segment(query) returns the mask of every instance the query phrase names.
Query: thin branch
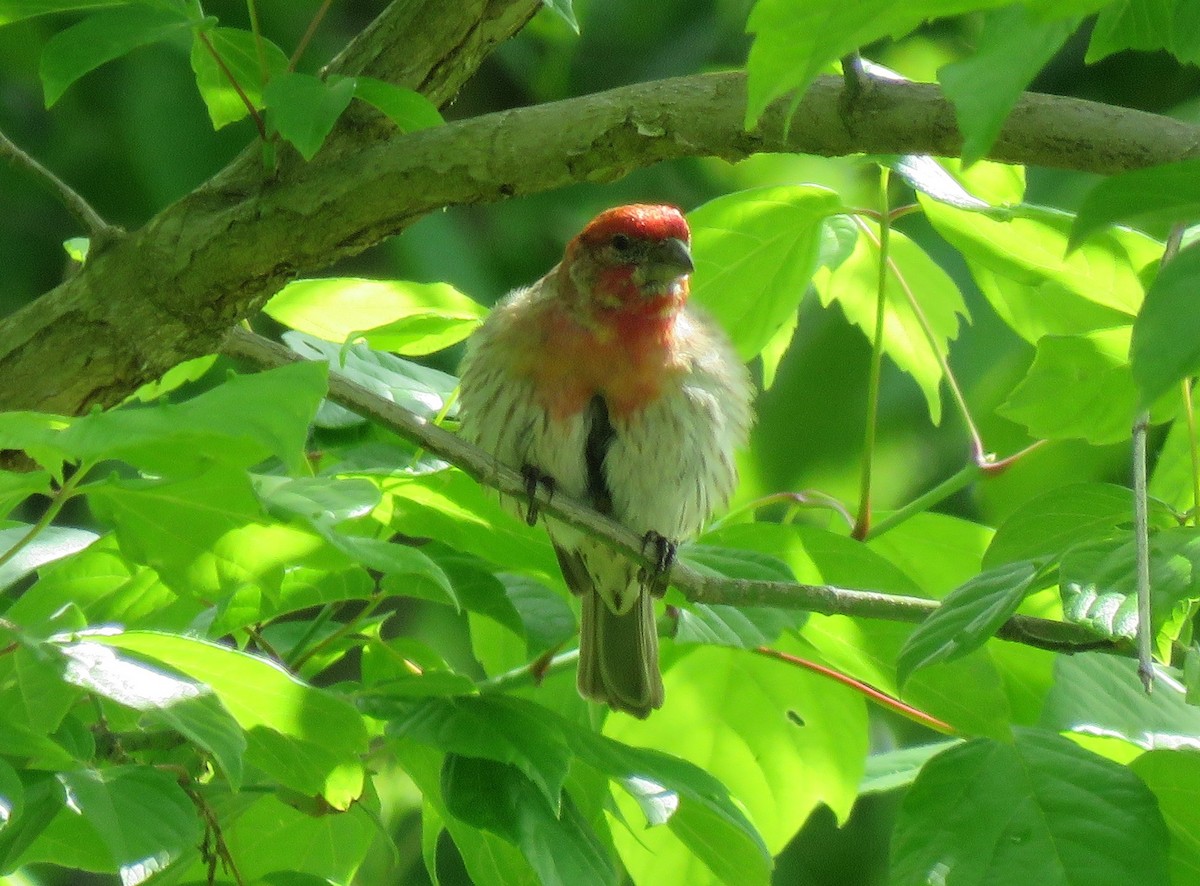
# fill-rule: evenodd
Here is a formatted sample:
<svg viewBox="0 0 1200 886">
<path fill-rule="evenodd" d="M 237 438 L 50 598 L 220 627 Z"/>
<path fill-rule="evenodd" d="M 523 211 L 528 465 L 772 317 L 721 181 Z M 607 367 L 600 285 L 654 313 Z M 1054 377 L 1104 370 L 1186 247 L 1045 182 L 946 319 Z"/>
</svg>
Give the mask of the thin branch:
<svg viewBox="0 0 1200 886">
<path fill-rule="evenodd" d="M 1136 551 L 1136 593 L 1138 606 L 1137 643 L 1138 673 L 1146 692 L 1151 693 L 1155 677 L 1152 654 L 1153 632 L 1149 554 L 1146 434 L 1150 421 L 1150 414 L 1147 408 L 1139 413 L 1132 428 L 1132 457 L 1134 504 L 1134 528 Z M 1173 225 L 1160 261 L 1160 268 L 1166 266 L 1178 254 L 1186 227 L 1182 222 Z"/>
<path fill-rule="evenodd" d="M 4 133 L 0 131 L 0 155 L 9 160 L 15 167 L 25 170 L 49 189 L 83 226 L 92 238 L 101 238 L 118 233 L 119 229 L 108 224 L 90 205 L 86 200 L 52 172 L 10 140 Z"/>
<path fill-rule="evenodd" d="M 705 575 L 677 561 L 671 572 L 671 581 L 691 602 L 740 606 L 761 606 L 913 623 L 921 621 L 940 606 L 936 600 L 837 587 L 780 581 L 737 579 Z M 329 399 L 392 431 L 457 467 L 479 482 L 517 499 L 527 497 L 526 479 L 461 438 L 379 396 L 332 370 L 329 375 Z M 540 485 L 535 492 L 541 512 L 598 538 L 639 565 L 651 568 L 656 564 L 643 550 L 643 539 L 624 526 L 556 491 L 551 497 Z M 1099 637 L 1084 626 L 1017 614 L 1002 625 L 996 636 L 1041 648 L 1065 653 L 1087 650 L 1124 651 L 1124 647 Z M 279 344 L 236 327 L 229 332 L 222 350 L 225 355 L 267 368 L 300 362 L 303 358 Z"/>
</svg>

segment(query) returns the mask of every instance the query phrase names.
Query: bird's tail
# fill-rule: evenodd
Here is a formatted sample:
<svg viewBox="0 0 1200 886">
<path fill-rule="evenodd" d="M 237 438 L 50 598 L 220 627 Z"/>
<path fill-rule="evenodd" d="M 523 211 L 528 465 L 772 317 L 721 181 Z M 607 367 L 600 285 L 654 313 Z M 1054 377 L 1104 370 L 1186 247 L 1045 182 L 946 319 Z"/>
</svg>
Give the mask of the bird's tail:
<svg viewBox="0 0 1200 886">
<path fill-rule="evenodd" d="M 639 718 L 644 718 L 663 704 L 664 692 L 659 666 L 658 645 L 653 602 L 650 594 L 642 588 L 635 604 L 624 614 L 616 614 L 594 590 L 582 594 L 582 607 L 578 680 L 579 692 L 586 698 L 605 703 Z"/>
</svg>

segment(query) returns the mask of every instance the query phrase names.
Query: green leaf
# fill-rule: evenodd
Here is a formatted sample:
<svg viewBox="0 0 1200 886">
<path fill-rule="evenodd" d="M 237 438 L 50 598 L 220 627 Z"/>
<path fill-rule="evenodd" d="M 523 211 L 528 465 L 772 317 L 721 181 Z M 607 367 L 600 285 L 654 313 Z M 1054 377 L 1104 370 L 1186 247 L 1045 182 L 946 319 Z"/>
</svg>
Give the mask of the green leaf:
<svg viewBox="0 0 1200 886">
<path fill-rule="evenodd" d="M 194 37 L 190 54 L 191 67 L 195 74 L 197 87 L 204 101 L 214 128 L 218 129 L 249 115 L 246 100 L 257 110 L 264 108 L 264 82 L 287 73 L 288 56 L 271 41 L 239 28 L 218 27 L 204 31 L 203 35 L 220 57 L 220 65 L 198 32 Z M 222 64 L 233 76 L 241 90 L 241 95 L 222 68 Z"/>
<path fill-rule="evenodd" d="M 728 334 L 742 360 L 752 359 L 794 315 L 819 261 L 825 220 L 843 209 L 838 193 L 818 186 L 790 186 L 752 189 L 717 198 L 689 213 L 696 270 L 692 280 L 692 299 L 707 310 Z"/>
<path fill-rule="evenodd" d="M 1151 751 L 1139 756 L 1129 767 L 1154 793 L 1171 838 L 1169 863 L 1172 884 L 1200 883 L 1200 754 L 1169 751 Z"/>
<path fill-rule="evenodd" d="M 1137 629 L 1136 570 L 1135 542 L 1129 532 L 1116 537 L 1083 543 L 1070 549 L 1062 558 L 1059 580 L 1062 589 L 1064 612 L 1067 619 L 1085 623 L 1105 636 L 1133 638 Z M 1191 609 L 1190 602 L 1200 597 L 1200 534 L 1191 527 L 1175 527 L 1158 531 L 1150 536 L 1149 551 L 1154 636 L 1158 637 L 1165 627 L 1185 617 Z M 1165 637 L 1168 646 L 1174 635 Z"/>
<path fill-rule="evenodd" d="M 1195 294 L 1197 282 L 1200 278 L 1200 244 L 1194 244 L 1184 249 L 1161 269 L 1146 293 L 1145 301 L 1134 323 L 1130 353 L 1134 380 L 1139 390 L 1141 407 L 1152 403 L 1183 379 L 1200 372 L 1200 312 L 1195 311 Z"/>
<path fill-rule="evenodd" d="M 915 670 L 938 662 L 955 660 L 976 649 L 993 636 L 999 628 L 1016 610 L 1028 592 L 1036 574 L 1036 568 L 1027 561 L 1003 565 L 978 575 L 949 594 L 938 609 L 917 626 L 900 652 L 897 662 L 897 681 L 901 687 Z"/>
<path fill-rule="evenodd" d="M 247 737 L 246 762 L 263 770 L 284 785 L 310 796 L 321 795 L 336 809 L 345 810 L 363 791 L 363 768 L 359 756 L 366 751 L 366 733 L 362 718 L 350 703 L 329 692 L 306 685 L 272 663 L 226 647 L 193 638 L 148 632 L 129 632 L 96 640 L 173 668 L 210 688 L 245 732 Z"/>
<path fill-rule="evenodd" d="M 995 531 L 991 528 L 962 518 L 935 512 L 927 511 L 919 513 L 868 542 L 868 547 L 905 573 L 926 595 L 940 598 L 982 572 L 982 559 Z"/>
<path fill-rule="evenodd" d="M 709 872 L 731 886 L 753 886 L 770 882 L 771 857 L 762 837 L 722 784 L 710 774 L 688 762 L 655 750 L 630 747 L 578 727 L 572 727 L 566 733 L 574 751 L 584 763 L 616 780 L 626 791 L 640 800 L 652 784 L 678 796 L 678 805 L 666 824 L 671 834 L 704 865 L 692 869 L 708 878 Z M 642 840 L 660 843 L 653 829 L 641 832 Z M 688 733 L 676 731 L 674 738 Z M 786 817 L 789 811 L 782 809 L 780 815 Z M 631 856 L 623 856 L 628 866 Z"/>
<path fill-rule="evenodd" d="M 265 794 L 247 805 L 244 799 L 221 819 L 222 837 L 245 883 L 257 886 L 327 886 L 331 883 L 348 884 L 354 880 L 373 841 L 380 834 L 378 800 L 368 794 L 344 812 L 332 814 L 319 806 L 296 808 L 272 794 Z M 209 875 L 205 859 L 198 859 L 179 880 L 191 884 L 207 884 Z M 230 799 L 218 794 L 213 806 L 222 811 L 233 805 Z M 234 884 L 218 873 L 216 883 Z M 254 798 L 247 791 L 239 798 Z"/>
<path fill-rule="evenodd" d="M 1035 561 L 1059 556 L 1072 546 L 1091 539 L 1106 537 L 1117 527 L 1132 522 L 1133 501 L 1130 489 L 1109 484 L 1081 483 L 1052 489 L 1030 500 L 1017 509 L 1000 525 L 984 558 L 983 566 L 987 570 L 1004 563 L 1026 560 Z M 1161 504 L 1151 501 L 1150 508 L 1152 526 L 1169 526 L 1174 522 L 1169 513 Z"/>
<path fill-rule="evenodd" d="M 1070 244 L 1072 249 L 1077 248 L 1094 234 L 1115 223 L 1137 224 L 1164 230 L 1173 224 L 1193 220 L 1200 215 L 1200 159 L 1190 159 L 1113 176 L 1099 183 L 1084 198 L 1071 231 Z"/>
<path fill-rule="evenodd" d="M 1130 883 L 1167 886 L 1167 832 L 1152 794 L 1128 769 L 1097 756 L 1056 735 L 1019 728 L 1012 745 L 979 738 L 943 752 L 925 766 L 904 799 L 892 841 L 891 883 L 899 886 L 930 881 L 931 874 L 958 884 L 1020 882 L 1036 869 L 1038 883 L 1066 886 L 1126 886 Z"/>
<path fill-rule="evenodd" d="M 941 420 L 940 386 L 943 376 L 941 357 L 948 355 L 949 343 L 958 336 L 960 315 L 966 318 L 967 312 L 961 293 L 951 277 L 915 243 L 899 231 L 892 231 L 889 243 L 889 273 L 887 278 L 883 345 L 885 353 L 901 370 L 913 377 L 925 396 L 931 419 L 937 425 Z M 859 237 L 851 256 L 834 270 L 820 269 L 812 280 L 824 306 L 838 302 L 850 321 L 860 328 L 870 342 L 874 339 L 878 296 L 879 230 L 873 222 L 859 221 L 865 235 Z M 925 331 L 926 324 L 930 331 L 932 343 Z"/>
<path fill-rule="evenodd" d="M 433 807 L 458 849 L 471 881 L 479 886 L 540 886 L 540 880 L 518 849 L 506 839 L 468 825 L 449 812 L 442 797 L 442 777 L 445 755 L 433 748 L 416 743 L 393 739 L 390 745 L 404 770 L 419 788 L 423 797 Z"/>
<path fill-rule="evenodd" d="M 740 607 L 691 603 L 679 610 L 674 638 L 677 643 L 705 643 L 750 648 L 772 643 L 784 630 L 798 628 L 804 618 L 803 614 L 765 607 Z M 701 573 L 732 578 L 796 581 L 787 564 L 768 554 L 742 549 L 721 547 L 708 544 L 690 544 L 679 551 L 680 559 Z"/>
<path fill-rule="evenodd" d="M 291 478 L 265 474 L 252 474 L 251 479 L 256 495 L 272 513 L 282 516 L 297 516 L 315 525 L 332 525 L 367 515 L 380 503 L 382 495 L 377 485 L 363 478 L 311 477 Z"/>
<path fill-rule="evenodd" d="M 548 809 L 558 815 L 563 785 L 572 758 L 560 729 L 554 721 L 545 721 L 527 703 L 506 697 L 494 696 L 425 699 L 414 702 L 407 712 L 397 712 L 391 716 L 387 729 L 389 735 L 421 742 L 467 758 L 483 758 L 513 766 L 526 776 L 541 794 Z"/>
<path fill-rule="evenodd" d="M 792 0 L 758 0 L 748 19 L 747 30 L 755 35 L 747 63 L 748 91 L 746 125 L 751 128 L 771 101 L 794 91 L 797 97 L 803 93 L 818 73 L 837 60 L 854 51 L 887 37 L 903 36 L 928 20 L 1007 5 L 1007 0 L 932 0 L 917 4 L 900 4 L 885 0 L 861 0 L 851 5 L 835 0 L 808 0 L 800 4 Z"/>
<path fill-rule="evenodd" d="M 354 96 L 367 102 L 386 115 L 403 132 L 410 132 L 442 125 L 444 121 L 436 106 L 424 96 L 410 89 L 370 77 L 360 75 L 353 78 L 355 86 Z"/>
<path fill-rule="evenodd" d="M 867 758 L 865 773 L 859 787 L 859 795 L 887 792 L 911 785 L 929 759 L 963 742 L 960 738 L 935 743 L 900 748 L 871 755 Z"/>
<path fill-rule="evenodd" d="M 242 776 L 242 759 L 246 746 L 246 739 L 237 723 L 207 688 L 134 660 L 121 657 L 109 646 L 99 643 L 84 641 L 62 645 L 61 650 L 67 661 L 64 678 L 67 682 L 124 706 L 146 714 L 145 725 L 171 728 L 211 754 L 224 773 L 234 791 L 239 789 Z"/>
<path fill-rule="evenodd" d="M 40 644 L 27 643 L 16 647 L 11 659 L 11 671 L 2 682 L 4 687 L 0 689 L 0 704 L 14 723 L 37 734 L 46 735 L 57 731 L 71 708 L 79 701 L 80 693 L 75 687 L 64 681 L 62 661 Z"/>
<path fill-rule="evenodd" d="M 49 14 L 127 5 L 130 0 L 0 0 L 0 26 L 33 17 Z"/>
<path fill-rule="evenodd" d="M 60 866 L 119 872 L 124 883 L 136 884 L 167 867 L 200 841 L 202 828 L 194 806 L 173 775 L 145 766 L 122 766 L 103 769 L 77 769 L 56 774 L 68 796 L 49 826 L 20 856 L 17 865 L 49 860 Z"/>
<path fill-rule="evenodd" d="M 192 25 L 181 9 L 163 8 L 149 8 L 144 5 L 131 5 L 126 7 L 99 12 L 57 33 L 47 41 L 41 56 L 40 73 L 45 93 L 45 107 L 50 108 L 73 82 L 103 64 L 123 56 L 135 48 L 160 41 L 184 32 Z M 8 17 L 0 9 L 0 22 Z"/>
<path fill-rule="evenodd" d="M 914 189 L 938 201 L 964 210 L 985 211 L 991 208 L 990 204 L 967 190 L 962 183 L 935 159 L 927 155 L 909 155 L 899 156 L 886 164 Z"/>
<path fill-rule="evenodd" d="M 853 807 L 867 754 L 866 709 L 863 699 L 850 689 L 786 663 L 731 649 L 707 647 L 690 651 L 665 668 L 664 679 L 669 704 L 645 721 L 611 715 L 605 722 L 604 734 L 629 745 L 665 748 L 715 777 L 744 808 L 772 854 L 782 851 L 815 808 L 824 804 L 844 823 Z M 684 849 L 665 840 L 661 830 L 639 834 L 618 830 L 613 837 L 634 882 L 665 882 L 668 871 L 684 869 Z M 704 854 L 688 846 L 725 883 L 751 883 L 757 864 L 737 872 L 734 857 L 720 859 L 719 833 L 711 830 L 700 835 L 709 845 Z M 670 788 L 653 773 L 632 773 Z M 801 651 L 793 643 L 780 647 L 789 652 Z M 694 882 L 702 878 L 688 875 L 684 881 Z M 688 804 L 683 796 L 680 811 Z"/>
<path fill-rule="evenodd" d="M 1095 446 L 1128 441 L 1138 409 L 1139 398 L 1128 359 L 1131 326 L 1122 326 L 1073 336 L 1046 335 L 1037 344 L 1037 353 L 1027 374 L 996 412 L 1025 426 L 1032 437 L 1046 439 L 1082 439 Z M 1162 398 L 1152 413 L 1152 421 L 1167 421 L 1179 408 L 1177 397 Z"/>
<path fill-rule="evenodd" d="M 280 550 L 246 549 L 238 531 L 266 528 L 254 526 L 263 515 L 244 471 L 216 467 L 208 472 L 183 480 L 121 480 L 114 478 L 89 487 L 89 500 L 98 518 L 115 528 L 124 554 L 134 561 L 151 566 L 176 593 L 202 595 L 230 593 L 248 580 L 265 581 L 268 562 L 276 572 L 276 582 L 289 558 L 298 554 L 294 545 L 283 551 L 282 537 L 276 539 Z M 322 546 L 315 538 L 308 549 Z M 286 526 L 271 527 L 287 534 Z"/>
<path fill-rule="evenodd" d="M 1193 4 L 1171 0 L 1122 0 L 1122 2 L 1109 4 L 1102 9 L 1093 28 L 1085 61 L 1091 64 L 1117 52 L 1129 49 L 1152 51 L 1166 49 L 1184 64 L 1200 62 L 1200 47 L 1197 42 L 1197 9 Z"/>
<path fill-rule="evenodd" d="M 367 568 L 380 572 L 385 576 L 383 584 L 388 593 L 426 599 L 450 605 L 457 610 L 460 606 L 455 590 L 443 570 L 423 552 L 413 546 L 358 536 L 353 536 L 331 530 L 321 533 L 333 546 Z"/>
<path fill-rule="evenodd" d="M 24 593 L 5 613 L 6 618 L 39 636 L 48 636 L 64 630 L 57 620 L 58 614 L 73 607 L 82 614 L 82 624 L 120 623 L 128 627 L 147 627 L 165 630 L 185 630 L 205 606 L 202 602 L 179 598 L 164 585 L 153 570 L 130 562 L 119 554 L 115 537 L 108 534 L 83 551 L 41 570 L 39 581 Z"/>
<path fill-rule="evenodd" d="M 1173 679 L 1158 679 L 1153 694 L 1145 693 L 1136 674 L 1136 663 L 1116 656 L 1092 653 L 1056 657 L 1054 668 L 1056 681 L 1046 699 L 1040 725 L 1049 729 L 1122 739 L 1145 749 L 1200 749 L 1200 709 L 1186 703 L 1182 687 Z"/>
<path fill-rule="evenodd" d="M 1195 498 L 1192 463 L 1192 449 L 1187 421 L 1176 421 L 1172 423 L 1153 464 L 1148 491 L 1152 497 L 1163 502 L 1178 512 L 1183 513 L 1200 504 Z M 1200 391 L 1193 390 L 1193 410 L 1200 409 Z M 1180 395 L 1179 403 L 1184 399 Z"/>
<path fill-rule="evenodd" d="M 151 402 L 185 385 L 201 379 L 217 361 L 217 354 L 211 354 L 182 362 L 171 368 L 158 379 L 142 385 L 127 398 L 126 402 L 137 401 L 145 403 Z"/>
<path fill-rule="evenodd" d="M 120 408 L 72 419 L 55 416 L 17 412 L 0 414 L 0 447 L 26 450 L 33 458 L 56 474 L 64 461 L 95 462 L 117 458 L 156 475 L 203 470 L 215 460 L 241 467 L 253 466 L 274 454 L 296 473 L 306 470 L 304 451 L 311 420 L 326 390 L 325 367 L 314 363 L 299 363 L 252 375 L 232 375 L 222 384 L 185 402 L 141 408 Z"/>
<path fill-rule="evenodd" d="M 5 777 L 3 790 L 9 800 L 15 800 L 8 820 L 0 828 L 0 871 L 13 871 L 17 866 L 17 860 L 48 826 L 62 806 L 64 792 L 61 783 L 51 773 L 25 770 L 20 780 L 15 784 Z M 2 764 L 5 770 L 12 771 L 6 764 Z"/>
<path fill-rule="evenodd" d="M 502 507 L 497 493 L 481 486 L 461 471 L 454 469 L 414 477 L 394 476 L 383 482 L 383 492 L 392 498 L 394 511 L 390 525 L 397 530 L 416 537 L 431 536 L 451 547 L 477 556 L 505 570 L 530 572 L 556 578 L 560 572 L 546 533 L 538 528 L 529 527 Z"/>
<path fill-rule="evenodd" d="M 97 533 L 87 530 L 52 525 L 43 528 L 27 543 L 20 547 L 16 554 L 0 565 L 0 590 L 8 588 L 35 570 L 47 564 L 63 559 L 84 549 L 100 538 Z M 29 534 L 32 527 L 26 524 L 16 524 L 0 530 L 0 553 L 8 552 L 22 542 Z"/>
<path fill-rule="evenodd" d="M 452 815 L 475 827 L 495 833 L 518 846 L 545 886 L 586 886 L 617 883 L 617 873 L 610 858 L 569 797 L 565 798 L 561 814 L 556 814 L 545 804 L 532 783 L 514 767 L 490 760 L 450 754 L 446 758 L 442 774 L 442 790 L 447 808 Z"/>
<path fill-rule="evenodd" d="M 358 344 L 340 347 L 304 333 L 292 331 L 284 334 L 283 339 L 293 350 L 315 363 L 327 362 L 334 371 L 409 410 L 427 418 L 433 418 L 444 410 L 459 381 L 449 374 Z M 325 403 L 317 417 L 317 424 L 334 422 L 348 412 L 343 407 Z M 354 422 L 363 421 L 354 415 Z"/>
<path fill-rule="evenodd" d="M 26 472 L 15 472 L 0 470 L 0 520 L 6 517 L 27 498 L 33 495 L 49 495 L 51 487 L 51 474 L 43 469 Z"/>
<path fill-rule="evenodd" d="M 355 85 L 352 78 L 341 78 L 324 81 L 308 74 L 288 72 L 272 78 L 263 91 L 263 98 L 268 111 L 268 121 L 271 129 L 293 144 L 306 160 L 312 160 L 340 116 L 354 96 Z"/>
<path fill-rule="evenodd" d="M 1006 8 L 985 13 L 974 54 L 965 59 L 942 67 L 938 72 L 938 78 L 947 96 L 954 105 L 959 128 L 963 135 L 962 159 L 968 164 L 982 158 L 992 146 L 1004 121 L 1028 85 L 1077 28 L 1080 18 L 1043 19 L 1022 5 L 1016 4 Z"/>
<path fill-rule="evenodd" d="M 1002 319 L 1020 335 L 1033 344 L 1045 333 L 1075 334 L 1129 323 L 1142 303 L 1144 288 L 1140 274 L 1161 258 L 1162 245 L 1145 236 L 1129 230 L 1110 230 L 1066 256 L 1067 235 L 1074 216 L 1053 210 L 1022 206 L 1022 215 L 1001 221 L 976 212 L 957 209 L 918 194 L 918 200 L 937 232 L 962 253 L 976 281 Z"/>
<path fill-rule="evenodd" d="M 428 354 L 463 340 L 481 323 L 486 309 L 447 283 L 420 284 L 398 281 L 381 281 L 353 278 L 331 278 L 296 281 L 285 287 L 269 301 L 264 310 L 271 317 L 299 331 L 335 343 L 361 339 L 374 349 L 413 355 Z"/>
<path fill-rule="evenodd" d="M 574 12 L 572 0 L 543 0 L 543 5 L 557 14 L 567 23 L 576 34 L 580 33 L 579 25 Z"/>
</svg>

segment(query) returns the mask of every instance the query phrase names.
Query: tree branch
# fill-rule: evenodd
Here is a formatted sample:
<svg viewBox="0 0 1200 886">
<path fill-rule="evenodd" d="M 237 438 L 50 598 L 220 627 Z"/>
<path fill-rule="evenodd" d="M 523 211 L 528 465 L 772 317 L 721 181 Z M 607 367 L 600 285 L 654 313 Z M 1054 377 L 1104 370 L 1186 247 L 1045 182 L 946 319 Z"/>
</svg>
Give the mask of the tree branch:
<svg viewBox="0 0 1200 886">
<path fill-rule="evenodd" d="M 666 159 L 714 155 L 734 162 L 757 152 L 799 152 L 834 156 L 858 152 L 956 154 L 962 146 L 952 108 L 935 85 L 880 81 L 857 100 L 854 133 L 847 131 L 839 109 L 842 80 L 820 78 L 800 102 L 789 128 L 784 126 L 790 96 L 772 105 L 753 131 L 744 131 L 745 76 L 729 72 L 646 83 L 567 101 L 499 113 L 403 135 L 351 121 L 307 164 L 285 150 L 277 177 L 265 181 L 257 164 L 245 157 L 111 248 L 91 258 L 80 274 L 0 324 L 0 408 L 79 413 L 95 405 L 110 405 L 182 360 L 214 351 L 229 325 L 256 312 L 266 299 L 292 278 L 363 250 L 435 210 L 553 189 L 579 181 L 609 181 Z M 1027 94 L 1018 103 L 989 156 L 999 160 L 1109 173 L 1195 156 L 1200 152 L 1200 129 L 1168 118 L 1074 99 Z M 491 0 L 474 28 L 447 29 L 445 3 L 410 0 L 398 14 L 369 29 L 358 41 L 364 48 L 337 61 L 343 71 L 373 70 L 385 47 L 408 47 L 422 62 L 403 76 L 441 101 L 496 40 L 524 22 L 537 0 Z M 440 64 L 422 40 L 433 32 L 442 42 Z"/>
<path fill-rule="evenodd" d="M 937 600 L 793 582 L 739 579 L 704 575 L 677 561 L 672 570 L 670 582 L 695 603 L 798 609 L 828 615 L 844 615 L 913 623 L 921 621 L 940 606 Z M 329 376 L 329 399 L 392 431 L 459 468 L 476 480 L 514 498 L 527 498 L 526 479 L 461 438 L 375 394 L 331 369 Z M 557 491 L 550 497 L 540 485 L 536 493 L 540 511 L 595 536 L 641 566 L 653 567 L 655 562 L 644 553 L 642 539 L 628 528 Z M 996 636 L 1060 653 L 1097 650 L 1118 651 L 1117 645 L 1079 625 L 1020 615 L 1008 619 Z M 223 354 L 262 367 L 277 367 L 304 359 L 284 346 L 240 328 L 232 329 L 222 347 Z"/>
</svg>

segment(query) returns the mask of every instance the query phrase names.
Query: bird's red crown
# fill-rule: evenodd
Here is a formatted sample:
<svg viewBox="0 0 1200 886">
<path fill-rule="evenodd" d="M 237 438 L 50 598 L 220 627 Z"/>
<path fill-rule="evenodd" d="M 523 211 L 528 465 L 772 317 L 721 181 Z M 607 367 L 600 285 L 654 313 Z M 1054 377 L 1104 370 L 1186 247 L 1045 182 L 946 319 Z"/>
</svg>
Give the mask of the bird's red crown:
<svg viewBox="0 0 1200 886">
<path fill-rule="evenodd" d="M 616 234 L 624 234 L 632 238 L 647 240 L 662 240 L 676 238 L 686 243 L 690 240 L 689 228 L 680 210 L 673 206 L 646 204 L 631 204 L 617 207 L 604 211 L 593 219 L 580 234 L 578 239 L 589 244 L 594 244 L 606 241 Z"/>
</svg>

